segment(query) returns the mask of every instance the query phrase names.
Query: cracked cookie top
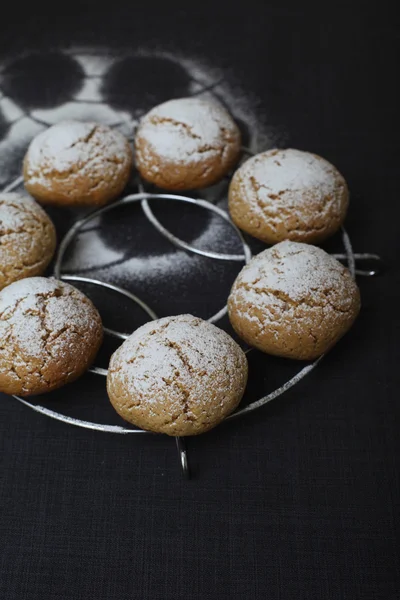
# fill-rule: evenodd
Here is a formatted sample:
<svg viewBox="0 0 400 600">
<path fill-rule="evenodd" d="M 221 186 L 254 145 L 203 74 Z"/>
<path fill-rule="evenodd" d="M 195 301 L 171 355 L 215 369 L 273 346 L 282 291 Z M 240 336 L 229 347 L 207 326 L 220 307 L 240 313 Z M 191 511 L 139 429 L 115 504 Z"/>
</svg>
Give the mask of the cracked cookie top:
<svg viewBox="0 0 400 600">
<path fill-rule="evenodd" d="M 238 227 L 257 238 L 269 243 L 273 243 L 288 240 L 310 243 L 318 243 L 335 233 L 344 221 L 348 206 L 348 189 L 344 178 L 332 164 L 317 155 L 293 149 L 279 150 L 275 149 L 258 154 L 245 162 L 235 173 L 230 185 L 229 194 L 229 209 L 232 219 Z"/>
<path fill-rule="evenodd" d="M 76 379 L 87 370 L 94 359 L 101 344 L 103 333 L 100 315 L 90 300 L 81 292 L 68 284 L 52 279 L 34 277 L 15 282 L 0 292 L 0 391 L 5 393 L 26 396 L 39 394 L 54 390 Z"/>
<path fill-rule="evenodd" d="M 161 319 L 146 324 L 134 332 L 112 356 L 107 379 L 107 387 L 111 403 L 122 418 L 142 428 L 171 435 L 195 435 L 208 430 L 215 426 L 236 408 L 243 395 L 247 380 L 247 360 L 245 354 L 229 335 L 217 327 L 191 315 L 181 315 Z"/>
<path fill-rule="evenodd" d="M 54 226 L 51 220 L 42 208 L 30 197 L 15 193 L 0 193 L 0 290 L 13 282 L 24 278 L 42 274 L 50 263 L 56 247 L 56 234 Z"/>
<path fill-rule="evenodd" d="M 129 179 L 133 161 L 132 151 L 127 140 L 121 133 L 106 126 L 92 122 L 63 121 L 49 128 L 34 138 L 29 147 L 24 160 L 24 179 L 26 188 L 39 202 L 64 205 L 102 205 L 115 198 L 122 192 Z"/>
<path fill-rule="evenodd" d="M 313 359 L 323 354 L 333 346 L 351 326 L 359 311 L 360 305 L 359 290 L 349 271 L 335 259 L 320 248 L 306 244 L 287 241 L 278 244 L 254 257 L 249 264 L 242 269 L 233 286 L 228 301 L 229 316 L 232 324 L 239 336 L 251 345 L 267 353 L 297 359 Z"/>
<path fill-rule="evenodd" d="M 135 138 L 136 162 L 140 174 L 148 181 L 166 189 L 177 190 L 201 188 L 217 182 L 231 169 L 238 159 L 240 151 L 240 132 L 232 117 L 221 105 L 198 98 L 184 98 L 168 101 L 154 108 L 142 119 Z"/>
</svg>

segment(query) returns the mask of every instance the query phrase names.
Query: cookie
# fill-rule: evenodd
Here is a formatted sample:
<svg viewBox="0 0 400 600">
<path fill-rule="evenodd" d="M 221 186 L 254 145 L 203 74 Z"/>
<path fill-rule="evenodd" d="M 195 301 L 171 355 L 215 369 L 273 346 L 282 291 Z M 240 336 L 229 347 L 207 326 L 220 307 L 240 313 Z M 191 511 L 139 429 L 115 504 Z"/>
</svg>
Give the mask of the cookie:
<svg viewBox="0 0 400 600">
<path fill-rule="evenodd" d="M 133 333 L 112 356 L 108 372 L 107 387 L 110 400 L 115 409 L 122 418 L 141 428 L 174 436 L 184 436 L 200 434 L 216 426 L 238 406 L 246 386 L 248 369 L 246 355 L 228 334 L 211 324 L 188 314 L 160 319 L 146 324 Z"/>
<path fill-rule="evenodd" d="M 229 212 L 234 223 L 242 230 L 267 243 L 272 244 L 285 240 L 289 240 L 307 243 L 319 243 L 335 233 L 343 223 L 348 208 L 349 196 L 347 185 L 343 177 L 335 167 L 324 159 L 314 154 L 293 149 L 279 150 L 274 149 L 257 155 L 246 161 L 234 174 L 229 189 Z"/>
<path fill-rule="evenodd" d="M 34 277 L 15 282 L 0 292 L 0 392 L 25 396 L 40 394 L 54 390 L 76 379 L 86 371 L 93 361 L 102 342 L 103 332 L 100 315 L 90 300 L 81 292 L 68 284 L 52 279 Z"/>
<path fill-rule="evenodd" d="M 327 352 L 351 327 L 360 310 L 360 297 L 358 288 L 349 271 L 336 260 L 321 249 L 307 244 L 286 241 L 278 244 L 254 257 L 242 270 L 234 283 L 228 301 L 229 316 L 231 323 L 238 335 L 250 345 L 269 354 L 301 360 L 312 360 Z"/>
<path fill-rule="evenodd" d="M 127 139 L 119 132 L 106 126 L 92 122 L 62 121 L 36 136 L 31 143 L 25 156 L 23 172 L 25 187 L 30 194 L 40 202 L 64 206 L 86 205 L 101 206 L 116 198 L 124 189 L 129 180 L 133 162 L 133 154 Z"/>
<path fill-rule="evenodd" d="M 46 269 L 52 259 L 56 246 L 56 233 L 55 228 L 51 220 L 42 208 L 30 197 L 15 193 L 0 193 L 0 290 L 17 280 L 42 274 Z"/>
<path fill-rule="evenodd" d="M 212 185 L 224 177 L 232 168 L 239 158 L 241 142 L 240 131 L 232 118 L 225 109 L 218 104 L 197 98 L 182 98 L 166 102 L 152 109 L 141 121 L 135 139 L 136 164 L 141 176 L 150 183 L 169 190 L 183 190 L 201 188 Z"/>
</svg>

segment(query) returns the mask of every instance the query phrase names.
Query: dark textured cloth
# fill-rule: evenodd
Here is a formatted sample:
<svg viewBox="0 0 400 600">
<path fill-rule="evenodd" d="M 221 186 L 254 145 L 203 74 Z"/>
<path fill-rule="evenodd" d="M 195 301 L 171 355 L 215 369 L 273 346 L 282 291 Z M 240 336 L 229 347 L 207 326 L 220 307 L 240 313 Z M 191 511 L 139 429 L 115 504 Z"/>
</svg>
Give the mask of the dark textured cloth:
<svg viewBox="0 0 400 600">
<path fill-rule="evenodd" d="M 190 482 L 182 479 L 173 439 L 147 435 L 118 436 L 70 427 L 37 414 L 7 397 L 0 397 L 0 598 L 6 600 L 177 600 L 184 599 L 315 600 L 395 600 L 400 598 L 399 547 L 399 291 L 399 97 L 396 89 L 399 31 L 394 17 L 383 8 L 379 13 L 322 4 L 319 14 L 300 3 L 265 3 L 263 10 L 250 3 L 206 2 L 184 4 L 113 2 L 101 8 L 95 3 L 68 4 L 46 9 L 37 2 L 24 8 L 11 6 L 11 17 L 0 22 L 0 54 L 2 62 L 26 49 L 50 49 L 70 44 L 122 48 L 157 45 L 200 57 L 232 71 L 265 108 L 266 120 L 283 134 L 282 144 L 319 153 L 334 163 L 347 178 L 352 194 L 348 225 L 355 251 L 380 253 L 387 271 L 376 279 L 359 279 L 363 305 L 357 324 L 311 375 L 281 398 L 248 417 L 228 423 L 203 436 L 187 441 L 194 475 Z M 286 374 L 283 362 L 250 354 L 251 395 L 255 399 L 279 381 L 276 373 Z M 93 375 L 62 393 L 82 400 L 82 418 L 97 420 L 91 413 Z M 0 135 L 8 129 L 0 114 Z"/>
</svg>

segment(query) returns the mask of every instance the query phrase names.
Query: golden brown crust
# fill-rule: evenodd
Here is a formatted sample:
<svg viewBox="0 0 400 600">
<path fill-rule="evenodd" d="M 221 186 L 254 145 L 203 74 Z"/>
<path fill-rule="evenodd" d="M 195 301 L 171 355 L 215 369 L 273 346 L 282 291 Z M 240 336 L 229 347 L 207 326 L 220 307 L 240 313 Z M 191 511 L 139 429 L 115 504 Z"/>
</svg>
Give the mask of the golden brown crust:
<svg viewBox="0 0 400 600">
<path fill-rule="evenodd" d="M 185 98 L 167 102 L 153 109 L 142 119 L 135 138 L 136 164 L 141 176 L 146 180 L 162 188 L 172 190 L 180 190 L 202 188 L 214 184 L 230 171 L 237 161 L 240 153 L 240 131 L 228 113 L 221 106 L 196 98 Z"/>
<path fill-rule="evenodd" d="M 347 212 L 349 197 L 347 185 L 344 179 L 337 169 L 326 160 L 314 154 L 291 149 L 285 150 L 271 150 L 255 156 L 244 163 L 234 174 L 229 188 L 229 211 L 232 219 L 239 228 L 264 242 L 273 244 L 285 240 L 289 240 L 307 243 L 319 243 L 335 233 L 343 223 Z"/>
<path fill-rule="evenodd" d="M 43 274 L 52 259 L 56 246 L 56 233 L 55 228 L 51 220 L 42 208 L 32 198 L 14 193 L 0 193 L 0 290 L 16 280 Z"/>
<path fill-rule="evenodd" d="M 75 205 L 86 205 L 101 206 L 116 198 L 126 186 L 129 180 L 133 163 L 133 154 L 129 143 L 122 134 L 106 126 L 94 123 L 85 123 L 66 121 L 57 124 L 37 136 L 32 142 L 25 156 L 23 170 L 25 187 L 40 203 L 66 206 Z"/>
<path fill-rule="evenodd" d="M 110 400 L 115 409 L 122 418 L 144 429 L 175 436 L 197 435 L 214 427 L 236 408 L 243 395 L 247 380 L 247 361 L 244 353 L 229 335 L 218 328 L 190 315 L 182 315 L 175 317 L 169 317 L 147 324 L 136 331 L 112 356 L 108 372 L 107 387 Z"/>
<path fill-rule="evenodd" d="M 54 390 L 76 379 L 84 373 L 93 361 L 102 342 L 103 332 L 100 315 L 90 300 L 76 288 L 53 279 L 34 277 L 13 283 L 0 293 L 0 392 L 25 396 L 40 394 Z"/>
<path fill-rule="evenodd" d="M 229 318 L 237 334 L 250 345 L 269 354 L 301 360 L 312 360 L 326 352 L 336 344 L 352 325 L 360 310 L 360 296 L 358 287 L 348 271 L 337 261 L 319 248 L 293 242 L 282 242 L 256 256 L 247 267 L 244 267 L 233 285 L 228 301 Z"/>
</svg>

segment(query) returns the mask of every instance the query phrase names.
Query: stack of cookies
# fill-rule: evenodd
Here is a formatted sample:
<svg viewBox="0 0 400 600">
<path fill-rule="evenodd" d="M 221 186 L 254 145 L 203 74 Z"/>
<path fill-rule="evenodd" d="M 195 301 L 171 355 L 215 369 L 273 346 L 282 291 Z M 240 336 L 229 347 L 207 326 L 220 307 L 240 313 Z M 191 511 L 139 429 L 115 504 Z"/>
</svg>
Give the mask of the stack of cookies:
<svg viewBox="0 0 400 600">
<path fill-rule="evenodd" d="M 241 270 L 228 298 L 228 314 L 234 330 L 243 341 L 265 353 L 300 360 L 312 360 L 327 352 L 349 330 L 361 307 L 358 287 L 347 269 L 316 245 L 336 233 L 345 219 L 350 195 L 344 178 L 332 164 L 317 155 L 295 149 L 274 149 L 259 154 L 241 163 L 241 135 L 235 121 L 221 105 L 197 98 L 183 98 L 160 104 L 143 117 L 135 135 L 134 152 L 122 134 L 101 124 L 64 121 L 41 133 L 31 143 L 24 158 L 23 173 L 27 195 L 0 193 L 0 392 L 27 396 L 52 391 L 78 378 L 90 367 L 102 343 L 103 330 L 99 313 L 90 300 L 76 288 L 55 279 L 42 276 L 51 261 L 56 247 L 55 227 L 40 204 L 101 207 L 119 197 L 129 182 L 134 164 L 142 179 L 164 190 L 176 191 L 202 189 L 230 176 L 229 211 L 233 222 L 244 232 L 270 245 Z M 153 321 L 136 330 L 111 357 L 107 380 L 108 395 L 114 408 L 123 419 L 142 428 L 175 436 L 200 434 L 216 426 L 239 405 L 246 387 L 248 373 L 247 358 L 238 344 L 224 331 L 192 315 L 178 315 Z"/>
</svg>

